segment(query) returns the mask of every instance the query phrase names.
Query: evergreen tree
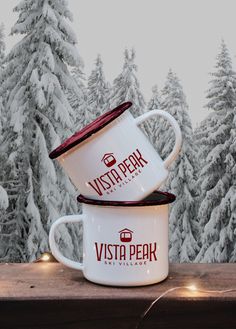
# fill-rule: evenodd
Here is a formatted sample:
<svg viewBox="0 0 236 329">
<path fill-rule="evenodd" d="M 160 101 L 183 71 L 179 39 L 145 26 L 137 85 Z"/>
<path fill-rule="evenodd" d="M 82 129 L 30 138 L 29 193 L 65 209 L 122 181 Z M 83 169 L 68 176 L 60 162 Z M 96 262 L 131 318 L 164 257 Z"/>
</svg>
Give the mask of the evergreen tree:
<svg viewBox="0 0 236 329">
<path fill-rule="evenodd" d="M 210 75 L 214 76 L 210 82 L 211 88 L 208 90 L 207 97 L 209 100 L 206 107 L 215 111 L 215 112 L 227 109 L 231 109 L 235 107 L 236 101 L 236 78 L 235 73 L 232 68 L 232 61 L 225 43 L 222 39 L 221 47 L 220 51 L 216 59 L 216 71 Z"/>
<path fill-rule="evenodd" d="M 74 80 L 78 87 L 78 89 L 80 93 L 78 94 L 75 93 L 74 90 L 70 90 L 68 94 L 68 97 L 71 107 L 76 110 L 76 109 L 80 107 L 82 103 L 86 101 L 86 92 L 85 81 L 86 81 L 84 72 L 83 71 L 83 67 L 81 64 L 81 66 L 73 68 L 71 72 L 72 72 L 72 76 Z"/>
<path fill-rule="evenodd" d="M 2 135 L 4 123 L 5 119 L 4 121 L 4 109 L 3 104 L 2 97 L 0 97 L 0 142 L 2 138 Z"/>
<path fill-rule="evenodd" d="M 114 80 L 110 98 L 109 102 L 111 107 L 113 108 L 124 102 L 129 101 L 133 102 L 133 106 L 131 107 L 131 111 L 136 118 L 145 112 L 145 101 L 143 96 L 140 90 L 140 86 L 136 74 L 137 70 L 137 66 L 134 62 L 135 58 L 135 52 L 133 48 L 130 53 L 130 55 L 128 50 L 126 49 L 124 53 L 124 63 L 122 72 Z"/>
<path fill-rule="evenodd" d="M 5 38 L 4 31 L 4 27 L 3 22 L 0 26 L 0 75 L 3 68 L 3 63 L 5 56 L 5 45 L 4 36 Z M 0 97 L 0 142 L 1 140 L 1 136 L 3 128 L 3 127 L 5 124 L 5 116 L 4 105 L 4 101 L 3 97 Z"/>
<path fill-rule="evenodd" d="M 197 144 L 199 148 L 198 156 L 201 160 L 202 168 L 199 173 L 198 177 L 198 188 L 201 192 L 200 199 L 200 205 L 198 215 L 202 237 L 201 242 L 201 249 L 196 260 L 204 262 L 219 262 L 236 261 L 236 204 L 235 200 L 236 182 L 236 125 L 236 112 L 235 108 L 236 104 L 236 74 L 233 70 L 230 55 L 223 40 L 217 57 L 216 66 L 216 71 L 212 74 L 215 78 L 210 83 L 210 88 L 207 94 L 208 102 L 206 106 L 210 109 L 213 110 L 200 126 L 196 133 Z"/>
<path fill-rule="evenodd" d="M 90 119 L 92 119 L 96 118 L 102 114 L 102 112 L 108 109 L 108 104 L 109 88 L 107 82 L 105 81 L 105 77 L 103 69 L 103 63 L 99 54 L 96 59 L 95 65 L 95 69 L 93 70 L 92 70 L 91 74 L 88 79 L 88 105 L 90 109 L 90 113 L 93 113 L 93 118 Z"/>
<path fill-rule="evenodd" d="M 162 125 L 159 123 L 163 121 L 161 117 L 158 116 L 157 118 L 154 118 L 148 122 L 150 134 L 149 135 L 151 138 L 152 143 L 158 152 L 158 154 L 161 150 L 160 151 L 160 146 L 158 140 L 161 132 L 160 132 L 162 128 Z M 159 93 L 157 85 L 154 85 L 152 89 L 152 96 L 147 106 L 147 111 L 156 110 L 160 110 L 161 108 L 161 97 Z"/>
<path fill-rule="evenodd" d="M 0 185 L 0 211 L 5 210 L 7 209 L 9 205 L 9 201 L 7 193 L 4 188 Z"/>
<path fill-rule="evenodd" d="M 196 159 L 196 152 L 193 141 L 193 136 L 191 123 L 188 112 L 188 107 L 182 87 L 178 78 L 172 71 L 169 71 L 165 85 L 162 92 L 163 100 L 161 105 L 162 109 L 170 113 L 177 121 L 182 132 L 183 141 L 181 151 L 176 161 L 169 168 L 169 175 L 163 189 L 171 192 L 176 195 L 176 201 L 170 207 L 169 222 L 170 220 L 170 250 L 169 252 L 170 260 L 174 262 L 185 262 L 194 261 L 199 249 L 197 239 L 199 232 L 196 220 L 195 197 L 195 187 L 196 175 L 195 171 Z M 167 121 L 162 120 L 160 123 L 160 134 L 157 138 L 157 142 L 161 144 L 163 158 L 166 158 L 173 148 L 175 138 L 173 130 Z"/>
<path fill-rule="evenodd" d="M 2 96 L 0 96 L 0 144 L 3 137 L 2 136 L 4 128 L 6 125 L 6 115 L 4 105 L 4 101 Z"/>
<path fill-rule="evenodd" d="M 8 116 L 8 128 L 4 135 L 3 141 L 0 147 L 0 152 L 4 165 L 0 177 L 9 196 L 9 205 L 6 215 L 1 219 L 4 224 L 5 232 L 1 232 L 3 237 L 8 235 L 9 243 L 4 256 L 9 261 L 32 261 L 48 248 L 48 240 L 47 233 L 51 223 L 61 215 L 77 211 L 77 205 L 75 199 L 75 191 L 69 180 L 60 167 L 49 159 L 48 152 L 58 145 L 61 139 L 71 134 L 72 121 L 74 114 L 67 100 L 65 93 L 66 91 L 77 87 L 66 66 L 80 66 L 80 60 L 76 47 L 76 38 L 66 20 L 72 18 L 66 0 L 22 0 L 14 10 L 19 13 L 19 17 L 12 30 L 11 34 L 24 34 L 23 38 L 16 44 L 6 58 L 6 65 L 0 76 L 0 95 L 4 95 L 8 89 L 9 93 L 6 105 Z M 63 232 L 64 242 L 70 246 L 72 241 L 67 229 L 60 227 Z M 75 252 L 71 250 L 70 257 Z"/>
<path fill-rule="evenodd" d="M 0 185 L 0 211 L 1 217 L 5 216 L 6 209 L 7 209 L 9 205 L 9 201 L 7 193 L 5 189 Z M 2 225 L 0 225 L 0 235 L 1 235 L 3 240 L 1 242 L 0 255 L 0 259 L 4 259 L 4 257 L 6 250 L 8 246 L 9 241 L 8 240 L 4 235 L 3 237 L 2 231 L 4 231 L 4 229 Z"/>
<path fill-rule="evenodd" d="M 5 57 L 5 45 L 4 36 L 5 38 L 4 29 L 4 25 L 3 22 L 0 26 L 0 71 L 3 67 L 3 61 Z"/>
<path fill-rule="evenodd" d="M 9 204 L 8 196 L 6 191 L 0 184 L 0 219 L 1 217 L 1 216 L 5 215 L 5 210 L 8 208 Z M 5 38 L 4 31 L 4 26 L 3 22 L 0 26 L 0 74 L 1 74 L 3 67 L 3 63 L 5 56 L 5 45 L 4 36 Z M 0 143 L 1 145 L 2 141 L 3 130 L 6 125 L 5 124 L 5 114 L 6 116 L 4 109 L 4 101 L 2 97 L 0 97 Z M 0 161 L 0 166 L 2 169 L 2 165 Z M 0 228 L 0 233 L 1 231 L 1 226 Z M 1 258 L 1 253 L 0 256 Z"/>
<path fill-rule="evenodd" d="M 147 110 L 154 110 L 158 109 L 159 111 L 161 102 L 160 97 L 160 96 L 157 85 L 154 85 L 152 89 L 152 96 L 147 106 Z"/>
<path fill-rule="evenodd" d="M 75 117 L 74 130 L 77 131 L 81 129 L 93 120 L 94 116 L 91 112 L 91 111 L 88 105 L 87 94 L 87 90 L 85 86 L 85 76 L 83 71 L 83 67 L 82 65 L 80 66 L 72 69 L 72 76 L 78 88 L 79 94 L 74 90 L 69 90 L 68 93 L 68 99 L 70 104 L 74 111 L 75 115 Z"/>
</svg>

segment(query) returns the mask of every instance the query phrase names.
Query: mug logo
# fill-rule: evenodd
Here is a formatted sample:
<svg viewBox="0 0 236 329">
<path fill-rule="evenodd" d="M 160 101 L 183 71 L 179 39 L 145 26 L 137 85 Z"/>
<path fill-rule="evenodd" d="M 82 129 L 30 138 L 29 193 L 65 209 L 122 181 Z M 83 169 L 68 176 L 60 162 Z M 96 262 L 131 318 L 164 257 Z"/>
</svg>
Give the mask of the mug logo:
<svg viewBox="0 0 236 329">
<path fill-rule="evenodd" d="M 116 162 L 116 160 L 113 154 L 115 153 L 106 153 L 103 157 L 101 161 L 105 163 L 104 164 L 108 167 L 109 167 L 113 166 Z"/>
<path fill-rule="evenodd" d="M 126 228 L 124 229 L 120 231 L 119 230 L 120 236 L 120 241 L 123 242 L 130 242 L 132 239 L 132 235 L 133 231 L 129 230 L 131 229 Z"/>
<path fill-rule="evenodd" d="M 147 265 L 147 262 L 157 261 L 158 257 L 159 247 L 156 241 L 145 241 L 147 242 L 138 241 L 138 243 L 132 242 L 134 232 L 126 227 L 119 231 L 115 233 L 115 241 L 102 241 L 104 242 L 96 241 L 94 243 L 94 250 L 97 262 L 103 262 L 107 265 L 130 266 L 134 266 Z M 118 236 L 121 243 L 117 241 Z"/>
<path fill-rule="evenodd" d="M 101 197 L 104 193 L 109 194 L 115 192 L 117 188 L 121 188 L 126 185 L 133 180 L 142 173 L 142 169 L 149 163 L 143 156 L 139 149 L 136 149 L 135 151 L 128 155 L 121 162 L 120 160 L 119 164 L 114 156 L 114 153 L 106 153 L 101 160 L 105 165 L 107 167 L 113 167 L 105 170 L 107 171 L 103 173 L 99 173 L 99 176 L 86 183 L 87 187 L 88 185 Z"/>
</svg>

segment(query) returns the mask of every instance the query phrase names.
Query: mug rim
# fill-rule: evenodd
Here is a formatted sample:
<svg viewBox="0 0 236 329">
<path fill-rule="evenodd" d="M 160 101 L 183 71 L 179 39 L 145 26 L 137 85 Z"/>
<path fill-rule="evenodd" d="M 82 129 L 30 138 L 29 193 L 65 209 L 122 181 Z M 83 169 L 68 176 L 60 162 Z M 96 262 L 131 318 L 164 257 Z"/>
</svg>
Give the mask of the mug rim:
<svg viewBox="0 0 236 329">
<path fill-rule="evenodd" d="M 50 153 L 49 156 L 52 159 L 56 158 L 88 138 L 89 137 L 99 131 L 122 114 L 125 111 L 132 106 L 132 102 L 126 102 L 121 104 L 115 108 L 103 114 L 97 118 L 80 130 L 68 138 L 59 146 Z"/>
<path fill-rule="evenodd" d="M 154 206 L 163 205 L 171 203 L 175 201 L 176 197 L 174 194 L 167 192 L 157 191 L 152 192 L 149 196 L 142 200 L 136 201 L 124 201 L 102 200 L 92 199 L 80 194 L 77 198 L 78 202 L 90 205 L 94 205 L 116 207 L 135 207 Z"/>
</svg>

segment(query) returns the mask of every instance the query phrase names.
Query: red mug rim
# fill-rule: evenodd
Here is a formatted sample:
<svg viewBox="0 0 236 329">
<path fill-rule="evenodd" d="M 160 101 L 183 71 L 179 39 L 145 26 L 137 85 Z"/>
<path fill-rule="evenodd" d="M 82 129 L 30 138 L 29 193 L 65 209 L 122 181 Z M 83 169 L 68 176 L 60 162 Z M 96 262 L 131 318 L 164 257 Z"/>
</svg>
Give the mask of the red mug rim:
<svg viewBox="0 0 236 329">
<path fill-rule="evenodd" d="M 132 106 L 132 102 L 126 102 L 109 111 L 100 116 L 80 130 L 67 139 L 59 146 L 50 153 L 49 156 L 52 159 L 56 158 L 88 138 L 89 137 L 103 128 L 118 117 L 125 111 Z"/>
<path fill-rule="evenodd" d="M 171 203 L 175 201 L 176 197 L 174 194 L 167 192 L 158 191 L 154 191 L 154 192 L 144 199 L 143 200 L 135 201 L 125 201 L 97 200 L 86 197 L 82 195 L 77 196 L 77 201 L 81 203 L 83 203 L 91 205 L 108 206 L 127 207 L 135 207 L 152 206 L 163 205 Z"/>
</svg>

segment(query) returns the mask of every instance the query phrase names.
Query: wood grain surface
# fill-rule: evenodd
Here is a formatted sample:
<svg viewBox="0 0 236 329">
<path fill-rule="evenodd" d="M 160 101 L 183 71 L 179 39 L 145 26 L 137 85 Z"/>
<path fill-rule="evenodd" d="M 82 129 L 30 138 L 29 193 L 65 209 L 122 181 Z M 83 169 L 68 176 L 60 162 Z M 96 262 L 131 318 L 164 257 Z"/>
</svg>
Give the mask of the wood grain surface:
<svg viewBox="0 0 236 329">
<path fill-rule="evenodd" d="M 177 287 L 183 287 L 170 292 L 158 301 L 140 324 L 138 328 L 162 328 L 201 329 L 208 328 L 236 329 L 236 264 L 171 264 L 169 278 L 163 282 L 155 285 L 133 288 L 124 288 L 108 287 L 94 284 L 84 279 L 81 272 L 65 267 L 58 263 L 35 263 L 33 264 L 0 264 L 0 329 L 84 329 L 91 328 L 124 329 L 135 329 L 141 315 L 156 298 L 169 289 Z M 233 290 L 222 294 L 214 292 L 206 292 L 201 290 L 228 290 Z M 184 287 L 195 284 L 199 291 L 190 291 Z"/>
</svg>

